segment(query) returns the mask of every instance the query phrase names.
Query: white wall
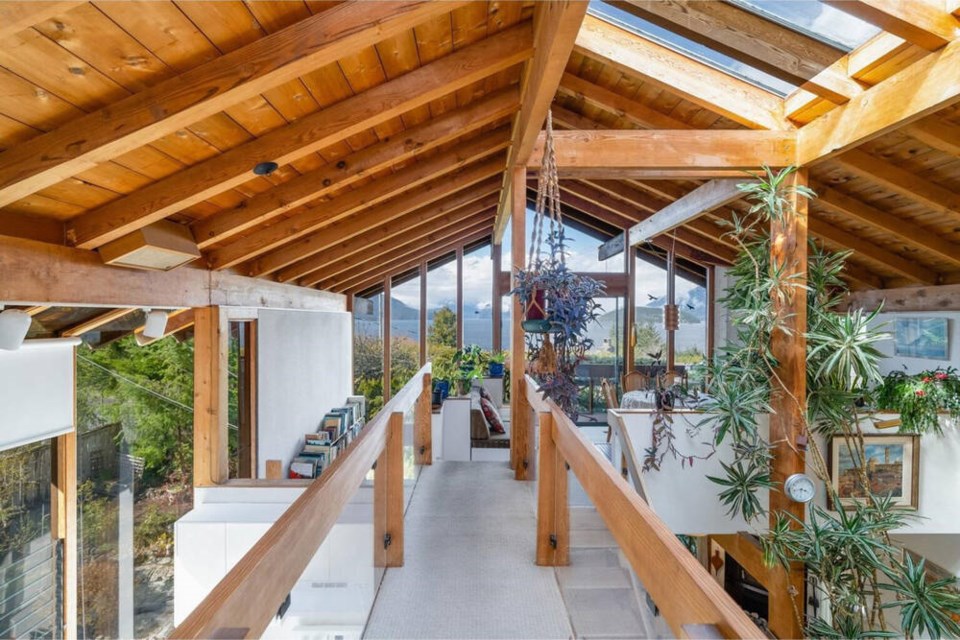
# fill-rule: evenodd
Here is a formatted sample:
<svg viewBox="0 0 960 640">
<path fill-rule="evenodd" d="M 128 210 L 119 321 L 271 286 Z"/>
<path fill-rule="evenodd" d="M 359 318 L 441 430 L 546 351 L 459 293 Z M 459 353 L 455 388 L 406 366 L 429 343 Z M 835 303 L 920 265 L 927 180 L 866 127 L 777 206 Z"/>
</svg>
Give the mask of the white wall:
<svg viewBox="0 0 960 640">
<path fill-rule="evenodd" d="M 900 534 L 893 537 L 895 541 L 901 544 L 906 548 L 924 557 L 930 562 L 934 563 L 951 574 L 960 577 L 960 535 L 934 534 Z"/>
<path fill-rule="evenodd" d="M 334 407 L 341 406 L 352 392 L 352 316 L 346 312 L 325 312 L 260 310 L 258 316 L 258 474 L 264 478 L 267 459 L 282 459 L 285 473 L 290 461 L 301 449 L 304 434 L 315 432 L 324 414 Z"/>
<path fill-rule="evenodd" d="M 883 330 L 891 334 L 891 339 L 878 343 L 877 348 L 885 357 L 880 364 L 881 373 L 885 375 L 893 371 L 905 371 L 911 375 L 925 370 L 949 366 L 960 367 L 960 337 L 957 333 L 960 328 L 960 312 L 955 311 L 951 312 L 913 312 L 881 313 L 877 317 L 875 326 L 883 325 Z M 948 318 L 949 360 L 937 360 L 922 358 L 903 357 L 894 355 L 894 342 L 892 337 L 895 332 L 895 319 L 899 318 Z"/>
</svg>

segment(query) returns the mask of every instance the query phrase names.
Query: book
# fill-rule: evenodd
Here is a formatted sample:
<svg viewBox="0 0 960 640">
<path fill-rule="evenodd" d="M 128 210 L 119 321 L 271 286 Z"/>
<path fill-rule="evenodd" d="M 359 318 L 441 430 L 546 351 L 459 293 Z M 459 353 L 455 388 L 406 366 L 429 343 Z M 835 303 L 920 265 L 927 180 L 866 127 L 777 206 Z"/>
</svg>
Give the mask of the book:
<svg viewBox="0 0 960 640">
<path fill-rule="evenodd" d="M 318 460 L 307 457 L 298 456 L 292 460 L 290 464 L 288 477 L 292 479 L 312 479 L 317 476 Z"/>
</svg>

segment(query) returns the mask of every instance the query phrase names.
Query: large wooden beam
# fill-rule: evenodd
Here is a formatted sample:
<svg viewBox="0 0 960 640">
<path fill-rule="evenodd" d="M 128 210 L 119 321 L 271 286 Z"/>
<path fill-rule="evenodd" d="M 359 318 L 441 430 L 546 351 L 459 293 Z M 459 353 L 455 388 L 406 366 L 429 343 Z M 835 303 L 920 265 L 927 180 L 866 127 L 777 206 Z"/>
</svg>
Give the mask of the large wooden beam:
<svg viewBox="0 0 960 640">
<path fill-rule="evenodd" d="M 847 13 L 931 51 L 936 51 L 960 36 L 960 21 L 946 10 L 944 0 L 823 0 Z"/>
<path fill-rule="evenodd" d="M 593 16 L 587 16 L 577 37 L 575 51 L 591 58 L 597 59 L 630 76 L 640 76 L 670 93 L 678 95 L 704 108 L 754 129 L 789 129 L 793 127 L 782 117 L 782 100 L 773 94 L 723 72 L 701 63 L 645 38 L 637 36 Z"/>
<path fill-rule="evenodd" d="M 939 51 L 923 58 L 896 74 L 853 98 L 845 105 L 827 113 L 800 129 L 797 144 L 797 165 L 807 165 L 833 157 L 868 141 L 947 107 L 960 101 L 960 41 L 954 41 Z"/>
<path fill-rule="evenodd" d="M 249 275 L 261 275 L 275 271 L 311 255 L 313 247 L 322 240 L 314 232 L 352 215 L 389 200 L 400 215 L 448 194 L 451 189 L 479 182 L 502 169 L 502 155 L 467 166 L 471 162 L 502 149 L 507 143 L 506 130 L 464 144 L 438 156 L 410 165 L 402 170 L 379 179 L 366 188 L 350 190 L 327 201 L 309 203 L 277 223 L 254 232 L 207 254 L 208 265 L 216 269 L 228 268 L 269 253 L 244 271 Z M 443 178 L 464 167 L 464 171 L 456 177 Z"/>
<path fill-rule="evenodd" d="M 830 65 L 843 55 L 842 51 L 804 34 L 787 28 L 762 16 L 736 5 L 722 2 L 664 2 L 645 0 L 611 2 L 617 7 L 641 18 L 793 85 L 798 85 L 822 97 L 839 104 L 860 92 L 860 87 L 844 73 L 830 69 Z"/>
<path fill-rule="evenodd" d="M 9 304 L 60 306 L 158 307 L 165 308 L 197 307 L 215 305 L 329 311 L 343 311 L 346 301 L 339 295 L 225 273 L 187 267 L 169 272 L 142 271 L 104 265 L 96 253 L 28 240 L 0 237 L 0 299 Z"/>
<path fill-rule="evenodd" d="M 198 307 L 194 311 L 194 446 L 193 483 L 195 487 L 213 486 L 225 482 L 229 477 L 228 458 L 228 342 L 229 330 L 226 316 L 218 306 Z"/>
<path fill-rule="evenodd" d="M 554 131 L 554 143 L 557 165 L 561 177 L 596 178 L 643 176 L 647 170 L 689 170 L 707 175 L 714 170 L 757 170 L 764 166 L 779 167 L 791 165 L 795 159 L 795 138 L 794 133 L 775 131 L 719 130 L 583 130 L 575 131 Z M 538 169 L 542 158 L 545 138 L 542 133 L 528 163 L 529 168 Z"/>
<path fill-rule="evenodd" d="M 507 159 L 507 167 L 525 164 L 533 148 L 536 138 L 544 123 L 588 6 L 587 0 L 561 0 L 550 2 L 540 2 L 535 5 L 533 18 L 535 54 L 527 65 L 522 76 L 522 106 L 513 123 L 512 140 Z M 494 233 L 498 243 L 501 238 L 510 214 L 508 181 L 509 177 L 505 175 L 498 215 Z"/>
<path fill-rule="evenodd" d="M 742 197 L 743 192 L 738 185 L 743 184 L 744 180 L 713 180 L 698 187 L 680 199 L 676 200 L 650 217 L 635 225 L 629 229 L 628 239 L 629 245 L 634 246 L 687 223 L 710 211 Z"/>
<path fill-rule="evenodd" d="M 487 196 L 452 210 L 447 207 L 429 207 L 425 210 L 416 212 L 333 245 L 327 250 L 318 255 L 280 271 L 277 276 L 279 280 L 287 282 L 298 279 L 301 285 L 309 286 L 320 280 L 311 280 L 310 275 L 321 273 L 326 277 L 339 272 L 334 265 L 341 264 L 344 269 L 350 268 L 350 262 L 340 262 L 355 256 L 363 260 L 375 260 L 389 257 L 394 251 L 410 242 L 419 242 L 422 247 L 427 246 L 442 232 L 462 226 L 471 215 L 486 211 L 497 204 L 498 196 L 492 189 Z"/>
<path fill-rule="evenodd" d="M 81 117 L 56 130 L 20 144 L 0 155 L 0 208 L 110 159 L 221 111 L 226 108 L 392 36 L 409 30 L 435 16 L 451 11 L 457 4 L 416 1 L 375 3 L 347 2 L 312 16 L 236 50 L 121 100 L 101 110 Z"/>
<path fill-rule="evenodd" d="M 460 137 L 464 137 L 513 113 L 519 104 L 519 92 L 514 88 L 508 88 L 491 96 L 407 130 L 317 170 L 304 174 L 244 201 L 231 210 L 221 212 L 192 224 L 192 229 L 199 246 L 205 248 L 236 234 L 252 229 L 277 216 L 351 185 L 364 178 L 392 165 L 397 165 Z"/>
<path fill-rule="evenodd" d="M 252 168 L 258 161 L 271 160 L 282 165 L 341 141 L 526 60 L 531 54 L 531 32 L 529 24 L 525 23 L 501 32 L 390 81 L 303 118 L 161 180 L 72 220 L 68 226 L 68 238 L 81 248 L 95 248 L 122 235 L 254 178 Z"/>
<path fill-rule="evenodd" d="M 893 289 L 879 289 L 860 291 L 848 294 L 844 304 L 849 308 L 862 308 L 868 312 L 882 307 L 884 311 L 893 312 L 933 312 L 960 311 L 960 284 L 928 287 L 909 287 Z"/>
</svg>

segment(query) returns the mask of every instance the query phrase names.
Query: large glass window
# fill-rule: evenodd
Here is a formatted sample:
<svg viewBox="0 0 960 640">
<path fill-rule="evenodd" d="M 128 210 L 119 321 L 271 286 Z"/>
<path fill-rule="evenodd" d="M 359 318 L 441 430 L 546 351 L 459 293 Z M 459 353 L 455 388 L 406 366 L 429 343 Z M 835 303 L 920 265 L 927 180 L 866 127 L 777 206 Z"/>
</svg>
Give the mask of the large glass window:
<svg viewBox="0 0 960 640">
<path fill-rule="evenodd" d="M 383 406 L 383 358 L 384 354 L 383 335 L 383 293 L 366 298 L 360 297 L 354 298 L 354 392 L 358 395 L 364 395 L 367 400 L 367 419 L 372 418 Z"/>
<path fill-rule="evenodd" d="M 411 277 L 394 279 L 391 289 L 390 341 L 391 351 L 391 390 L 394 394 L 400 391 L 403 387 L 420 368 L 420 295 L 421 279 L 419 274 Z"/>
<path fill-rule="evenodd" d="M 433 363 L 434 379 L 440 380 L 449 379 L 456 346 L 458 312 L 457 307 L 457 265 L 455 255 L 451 254 L 428 265 L 426 302 L 427 322 L 428 360 Z"/>
<path fill-rule="evenodd" d="M 634 361 L 640 371 L 648 371 L 642 367 L 654 367 L 666 363 L 666 334 L 663 321 L 663 309 L 667 299 L 667 272 L 659 263 L 660 258 L 643 255 L 637 258 L 636 278 L 635 287 L 636 295 L 633 333 L 631 339 L 634 350 Z"/>
<path fill-rule="evenodd" d="M 493 280 L 492 263 L 489 243 L 463 254 L 463 328 L 465 345 L 478 345 L 486 350 L 491 350 L 493 345 L 493 319 L 492 290 Z"/>
</svg>

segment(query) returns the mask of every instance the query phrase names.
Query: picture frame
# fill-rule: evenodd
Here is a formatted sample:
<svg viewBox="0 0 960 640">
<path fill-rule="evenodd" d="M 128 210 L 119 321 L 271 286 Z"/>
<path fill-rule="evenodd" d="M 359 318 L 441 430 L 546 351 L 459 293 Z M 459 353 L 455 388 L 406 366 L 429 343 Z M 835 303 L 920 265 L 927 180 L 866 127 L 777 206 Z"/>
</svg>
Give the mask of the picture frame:
<svg viewBox="0 0 960 640">
<path fill-rule="evenodd" d="M 899 357 L 909 357 L 945 360 L 949 360 L 949 319 L 944 317 L 925 318 L 921 317 L 910 317 L 904 318 L 898 317 L 895 322 L 894 345 L 894 354 Z"/>
<path fill-rule="evenodd" d="M 863 434 L 864 447 L 867 458 L 867 470 L 872 492 L 877 495 L 888 493 L 893 496 L 895 506 L 907 510 L 917 510 L 919 501 L 919 467 L 920 439 L 918 435 L 900 434 Z M 839 497 L 842 508 L 850 510 L 864 501 L 860 480 L 847 445 L 847 439 L 842 436 L 833 436 L 829 441 L 828 460 L 832 487 Z M 828 495 L 828 509 L 838 510 L 832 499 Z"/>
</svg>

